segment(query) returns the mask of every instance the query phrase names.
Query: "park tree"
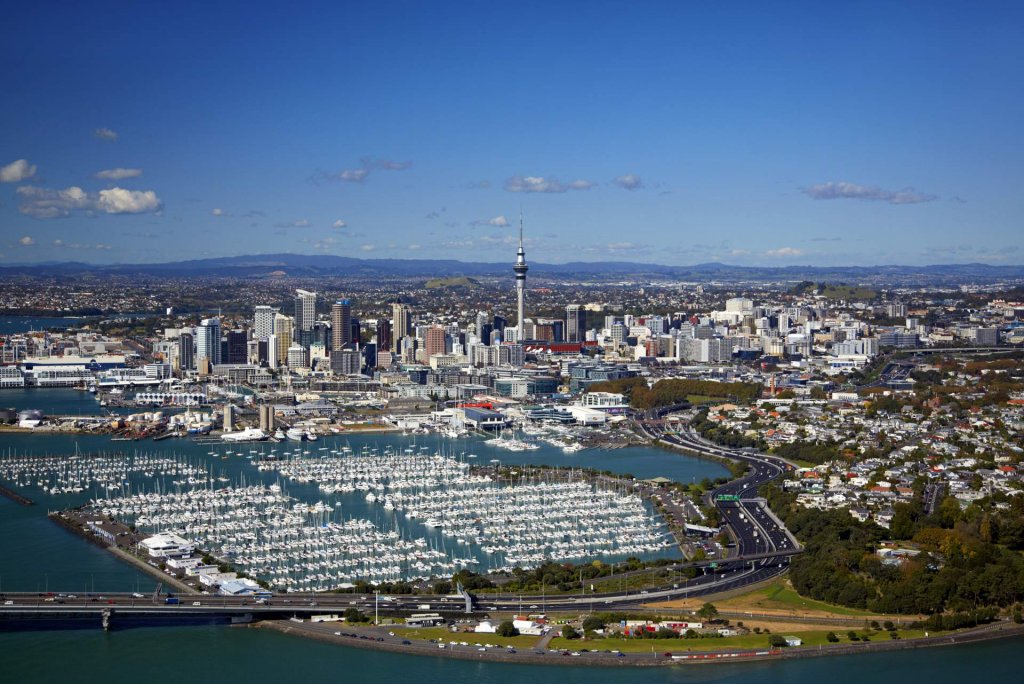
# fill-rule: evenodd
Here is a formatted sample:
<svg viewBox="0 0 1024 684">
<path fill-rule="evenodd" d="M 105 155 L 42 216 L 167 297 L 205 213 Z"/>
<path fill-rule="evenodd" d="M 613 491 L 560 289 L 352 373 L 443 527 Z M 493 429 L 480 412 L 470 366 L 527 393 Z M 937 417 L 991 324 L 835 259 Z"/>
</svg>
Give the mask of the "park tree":
<svg viewBox="0 0 1024 684">
<path fill-rule="evenodd" d="M 711 602 L 706 602 L 697 612 L 698 616 L 707 621 L 712 621 L 717 617 L 719 613 L 717 608 Z"/>
<path fill-rule="evenodd" d="M 511 637 L 518 636 L 520 633 L 512 621 L 507 620 L 500 623 L 496 631 L 497 635 L 504 637 Z"/>
</svg>

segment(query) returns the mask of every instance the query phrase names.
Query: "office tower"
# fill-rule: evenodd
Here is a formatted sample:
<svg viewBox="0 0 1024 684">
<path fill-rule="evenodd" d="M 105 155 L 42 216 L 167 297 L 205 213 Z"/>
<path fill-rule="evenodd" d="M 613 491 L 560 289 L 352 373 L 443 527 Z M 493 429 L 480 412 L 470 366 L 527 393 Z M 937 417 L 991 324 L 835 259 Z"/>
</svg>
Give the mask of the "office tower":
<svg viewBox="0 0 1024 684">
<path fill-rule="evenodd" d="M 435 325 L 427 329 L 425 336 L 425 352 L 428 359 L 432 356 L 438 354 L 444 354 L 446 347 L 446 334 L 443 327 Z"/>
<path fill-rule="evenodd" d="M 489 324 L 489 317 L 487 312 L 481 311 L 477 315 L 475 321 L 475 331 L 478 338 L 482 340 L 485 339 L 483 333 L 483 328 Z"/>
<path fill-rule="evenodd" d="M 289 368 L 303 368 L 308 367 L 308 363 L 307 350 L 301 346 L 293 344 L 287 351 L 287 360 Z"/>
<path fill-rule="evenodd" d="M 353 349 L 333 350 L 330 355 L 330 364 L 331 372 L 336 375 L 353 375 L 358 374 L 361 368 L 361 364 L 362 356 L 360 351 Z"/>
<path fill-rule="evenodd" d="M 295 300 L 295 329 L 300 332 L 311 331 L 315 321 L 316 293 L 303 290 L 297 288 Z"/>
<path fill-rule="evenodd" d="M 231 364 L 245 364 L 247 361 L 247 346 L 248 340 L 246 330 L 232 330 L 227 333 L 226 339 L 227 352 L 225 362 Z"/>
<path fill-rule="evenodd" d="M 181 333 L 179 337 L 179 357 L 181 370 L 194 370 L 196 366 L 195 359 L 195 343 L 194 336 L 190 333 Z"/>
<path fill-rule="evenodd" d="M 276 334 L 272 334 L 267 338 L 266 357 L 267 364 L 270 369 L 275 369 L 279 367 L 280 363 L 280 354 L 278 342 L 278 338 Z"/>
<path fill-rule="evenodd" d="M 274 321 L 278 310 L 272 307 L 263 305 L 259 305 L 255 307 L 253 332 L 253 338 L 258 340 L 267 338 L 274 333 Z"/>
<path fill-rule="evenodd" d="M 576 304 L 570 304 L 566 308 L 565 341 L 570 342 L 581 342 L 585 333 L 586 325 L 586 312 L 582 307 Z"/>
<path fill-rule="evenodd" d="M 277 314 L 275 318 L 275 333 L 277 349 L 277 365 L 286 365 L 288 360 L 288 351 L 292 344 L 292 319 L 282 314 Z"/>
<path fill-rule="evenodd" d="M 507 319 L 499 315 L 495 315 L 493 319 L 493 330 L 499 333 L 499 334 L 503 334 L 504 330 L 507 325 Z"/>
<path fill-rule="evenodd" d="M 203 319 L 197 329 L 196 346 L 196 359 L 197 363 L 203 359 L 208 359 L 209 364 L 216 365 L 221 364 L 221 344 L 220 323 L 219 319 Z"/>
<path fill-rule="evenodd" d="M 379 351 L 389 351 L 392 349 L 391 322 L 385 319 L 378 319 L 376 327 L 376 343 Z"/>
<path fill-rule="evenodd" d="M 332 350 L 337 350 L 342 349 L 349 345 L 352 341 L 352 330 L 351 307 L 349 299 L 337 300 L 332 306 L 331 311 L 332 334 L 331 345 Z"/>
<path fill-rule="evenodd" d="M 522 338 L 524 330 L 525 315 L 524 302 L 526 279 L 528 268 L 525 258 L 523 243 L 523 227 L 522 216 L 520 216 L 520 227 L 519 244 L 516 261 L 513 267 L 515 274 L 517 297 L 517 313 L 518 317 L 517 322 L 520 334 L 520 338 Z"/>
<path fill-rule="evenodd" d="M 351 342 L 354 346 L 358 347 L 362 346 L 361 331 L 361 324 L 359 318 L 352 318 L 350 327 L 351 333 Z"/>
<path fill-rule="evenodd" d="M 411 310 L 409 306 L 400 302 L 392 304 L 392 318 L 391 339 L 392 349 L 396 351 L 400 351 L 400 342 L 404 337 L 408 336 L 411 324 Z"/>
</svg>

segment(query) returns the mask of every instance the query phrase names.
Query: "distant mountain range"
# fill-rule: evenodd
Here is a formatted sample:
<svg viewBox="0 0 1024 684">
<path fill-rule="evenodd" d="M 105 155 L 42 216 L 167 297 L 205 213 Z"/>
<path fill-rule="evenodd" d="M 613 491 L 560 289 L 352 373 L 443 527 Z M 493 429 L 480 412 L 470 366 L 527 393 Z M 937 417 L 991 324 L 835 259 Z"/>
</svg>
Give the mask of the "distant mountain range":
<svg viewBox="0 0 1024 684">
<path fill-rule="evenodd" d="M 131 274 L 174 277 L 215 275 L 254 278 L 285 275 L 295 277 L 368 276 L 390 276 L 437 278 L 460 276 L 511 276 L 511 260 L 506 263 L 478 263 L 453 260 L 362 259 L 330 255 L 265 254 L 213 258 L 163 263 L 98 265 L 75 262 L 56 262 L 0 266 L 0 275 L 32 275 L 71 276 L 81 274 Z M 883 266 L 819 267 L 806 265 L 775 267 L 730 265 L 719 263 L 706 263 L 687 266 L 671 266 L 614 261 L 610 262 L 573 262 L 562 264 L 530 263 L 530 277 L 572 277 L 584 279 L 598 277 L 665 279 L 699 281 L 720 280 L 769 281 L 823 280 L 853 282 L 892 282 L 929 284 L 985 282 L 1024 278 L 1024 266 L 1011 266 L 979 264 L 959 264 L 916 266 L 888 265 Z"/>
</svg>

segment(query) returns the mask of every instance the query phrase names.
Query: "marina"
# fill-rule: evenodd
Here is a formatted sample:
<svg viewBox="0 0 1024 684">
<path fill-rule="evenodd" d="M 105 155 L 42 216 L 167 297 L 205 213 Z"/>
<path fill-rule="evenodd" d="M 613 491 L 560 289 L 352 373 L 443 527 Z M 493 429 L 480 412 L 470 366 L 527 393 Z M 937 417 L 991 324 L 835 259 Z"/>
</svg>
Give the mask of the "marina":
<svg viewBox="0 0 1024 684">
<path fill-rule="evenodd" d="M 0 455 L 0 476 L 13 490 L 48 502 L 39 508 L 73 508 L 102 500 L 111 513 L 152 532 L 191 527 L 199 545 L 245 572 L 296 591 L 342 586 L 361 578 L 371 582 L 449 576 L 462 567 L 479 572 L 534 564 L 543 558 L 573 558 L 572 541 L 585 545 L 587 557 L 612 561 L 632 555 L 648 558 L 676 555 L 660 523 L 641 535 L 639 531 L 656 522 L 650 507 L 621 491 L 603 492 L 589 485 L 558 490 L 554 475 L 515 485 L 495 481 L 495 461 L 514 469 L 513 461 L 627 471 L 636 465 L 653 475 L 665 473 L 689 480 L 721 476 L 722 466 L 653 449 L 634 448 L 567 454 L 545 443 L 536 451 L 508 453 L 476 437 L 454 441 L 435 435 L 324 436 L 316 441 L 238 444 L 176 440 L 140 449 L 114 451 L 105 436 L 9 435 L 7 451 Z M 636 531 L 636 543 L 603 532 L 613 517 Z M 547 539 L 543 523 L 556 514 L 568 516 L 557 523 L 572 533 Z M 520 504 L 533 506 L 530 516 L 506 522 Z M 245 492 L 234 497 L 203 499 L 214 492 Z M 204 515 L 198 505 L 206 500 L 217 505 Z M 188 504 L 174 519 L 171 503 Z M 458 517 L 443 510 L 442 506 L 457 507 Z M 13 586 L 10 575 L 4 575 L 4 586 Z M 51 576 L 75 572 L 72 567 Z"/>
</svg>

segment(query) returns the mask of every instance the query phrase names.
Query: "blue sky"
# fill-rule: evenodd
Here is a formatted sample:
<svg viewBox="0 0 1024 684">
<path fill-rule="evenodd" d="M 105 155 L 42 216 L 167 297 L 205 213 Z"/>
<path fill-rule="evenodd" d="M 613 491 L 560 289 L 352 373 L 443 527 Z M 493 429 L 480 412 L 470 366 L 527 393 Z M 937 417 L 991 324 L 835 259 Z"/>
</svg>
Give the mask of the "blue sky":
<svg viewBox="0 0 1024 684">
<path fill-rule="evenodd" d="M 623 260 L 683 265 L 711 261 L 741 264 L 1023 263 L 1024 161 L 1024 3 L 826 3 L 595 2 L 529 3 L 162 3 L 24 3 L 4 8 L 0 32 L 0 263 L 45 261 L 140 262 L 283 251 L 377 257 L 512 260 L 520 205 L 524 212 L 530 261 Z"/>
</svg>

